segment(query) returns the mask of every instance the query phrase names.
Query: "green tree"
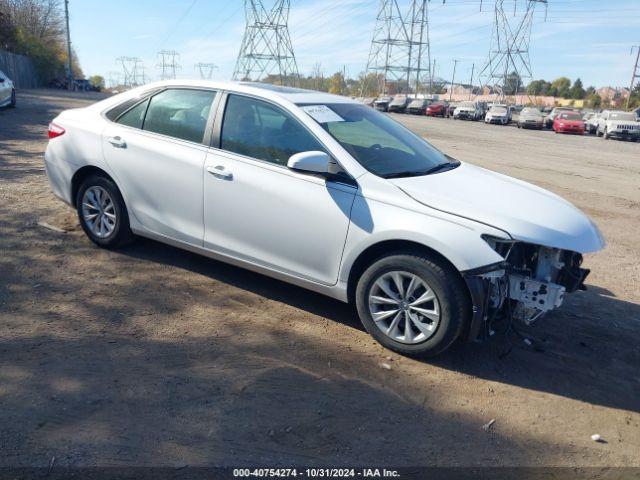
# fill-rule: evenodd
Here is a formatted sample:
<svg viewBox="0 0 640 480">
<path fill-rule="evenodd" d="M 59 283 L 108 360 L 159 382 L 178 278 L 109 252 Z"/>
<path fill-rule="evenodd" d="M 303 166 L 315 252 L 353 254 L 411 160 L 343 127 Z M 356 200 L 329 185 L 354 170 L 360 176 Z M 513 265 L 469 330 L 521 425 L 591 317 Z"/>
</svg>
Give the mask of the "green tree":
<svg viewBox="0 0 640 480">
<path fill-rule="evenodd" d="M 531 82 L 527 88 L 527 93 L 532 96 L 541 96 L 548 95 L 551 87 L 551 83 L 541 79 L 542 80 L 535 80 Z"/>
<path fill-rule="evenodd" d="M 573 99 L 584 99 L 586 94 L 586 93 L 581 80 L 580 78 L 577 78 L 573 84 L 570 91 L 570 97 Z"/>
<path fill-rule="evenodd" d="M 99 75 L 94 75 L 88 78 L 91 85 L 95 88 L 99 90 L 101 90 L 105 88 L 105 81 L 103 77 Z"/>
<path fill-rule="evenodd" d="M 514 95 L 521 91 L 522 87 L 522 82 L 521 78 L 517 72 L 513 71 L 505 77 L 504 92 L 507 95 Z"/>
<path fill-rule="evenodd" d="M 549 94 L 558 97 L 567 98 L 570 96 L 571 82 L 570 78 L 564 77 L 559 77 L 552 82 Z"/>
</svg>

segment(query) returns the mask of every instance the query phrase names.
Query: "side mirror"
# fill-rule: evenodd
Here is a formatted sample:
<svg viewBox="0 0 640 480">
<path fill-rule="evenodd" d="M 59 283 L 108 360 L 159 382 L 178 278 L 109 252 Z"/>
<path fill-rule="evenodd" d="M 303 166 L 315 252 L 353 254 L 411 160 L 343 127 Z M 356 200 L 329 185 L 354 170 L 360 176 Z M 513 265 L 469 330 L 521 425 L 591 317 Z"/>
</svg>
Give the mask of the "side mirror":
<svg viewBox="0 0 640 480">
<path fill-rule="evenodd" d="M 332 169 L 331 166 L 331 158 L 327 153 L 319 151 L 308 151 L 295 154 L 290 157 L 287 163 L 288 168 L 299 171 L 318 173 L 330 173 Z"/>
</svg>

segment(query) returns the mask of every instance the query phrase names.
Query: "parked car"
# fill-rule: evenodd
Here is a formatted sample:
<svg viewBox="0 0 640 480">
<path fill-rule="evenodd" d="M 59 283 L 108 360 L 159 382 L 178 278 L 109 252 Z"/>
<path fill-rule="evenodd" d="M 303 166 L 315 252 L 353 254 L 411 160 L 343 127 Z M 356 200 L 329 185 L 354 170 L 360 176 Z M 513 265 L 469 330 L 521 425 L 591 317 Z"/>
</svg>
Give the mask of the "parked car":
<svg viewBox="0 0 640 480">
<path fill-rule="evenodd" d="M 362 103 L 370 107 L 374 107 L 374 104 L 376 99 L 372 97 L 366 97 L 362 99 L 361 102 Z"/>
<path fill-rule="evenodd" d="M 583 119 L 585 122 L 585 129 L 587 133 L 592 134 L 596 133 L 601 115 L 602 114 L 594 112 L 589 114 Z"/>
<path fill-rule="evenodd" d="M 452 118 L 456 109 L 458 105 L 457 103 L 449 103 L 447 107 L 446 114 L 446 115 L 448 118 Z"/>
<path fill-rule="evenodd" d="M 412 114 L 421 115 L 426 115 L 428 107 L 432 103 L 431 100 L 425 99 L 415 99 L 408 105 L 407 109 L 408 113 Z"/>
<path fill-rule="evenodd" d="M 401 113 L 405 112 L 412 99 L 411 99 L 405 95 L 396 95 L 393 99 L 389 104 L 388 109 L 389 112 Z"/>
<path fill-rule="evenodd" d="M 384 96 L 377 98 L 374 102 L 374 108 L 379 111 L 386 112 L 390 111 L 389 110 L 389 106 L 393 99 L 389 96 Z"/>
<path fill-rule="evenodd" d="M 560 113 L 565 112 L 571 112 L 575 111 L 571 108 L 567 107 L 556 107 L 551 110 L 551 111 L 545 118 L 545 127 L 549 129 L 553 128 L 553 123 L 555 119 Z"/>
<path fill-rule="evenodd" d="M 531 107 L 523 108 L 519 114 L 517 124 L 518 128 L 530 128 L 543 129 L 544 123 L 544 117 L 542 113 L 536 108 Z"/>
<path fill-rule="evenodd" d="M 16 94 L 13 82 L 9 78 L 5 73 L 0 70 L 0 107 L 10 107 L 12 108 L 16 106 Z"/>
<path fill-rule="evenodd" d="M 426 113 L 427 116 L 439 116 L 445 118 L 448 114 L 448 110 L 449 106 L 446 102 L 442 102 L 438 101 L 430 104 L 427 108 Z"/>
<path fill-rule="evenodd" d="M 585 131 L 585 124 L 580 114 L 575 112 L 560 112 L 555 118 L 552 128 L 556 134 L 561 133 L 566 133 L 583 135 Z"/>
<path fill-rule="evenodd" d="M 493 105 L 489 110 L 485 116 L 485 123 L 494 124 L 507 125 L 510 120 L 508 107 L 500 105 L 501 106 L 497 106 Z"/>
<path fill-rule="evenodd" d="M 458 105 L 454 111 L 453 116 L 454 119 L 467 119 L 476 121 L 482 118 L 483 112 L 478 103 L 470 101 L 463 101 Z"/>
<path fill-rule="evenodd" d="M 640 141 L 640 123 L 633 112 L 615 111 L 604 110 L 600 119 L 596 133 L 606 139 L 612 138 L 636 141 Z"/>
<path fill-rule="evenodd" d="M 580 290 L 589 271 L 582 268 L 582 254 L 602 249 L 604 242 L 595 224 L 567 201 L 536 186 L 452 159 L 389 117 L 345 97 L 263 84 L 173 80 L 142 86 L 90 106 L 63 111 L 49 125 L 49 142 L 45 155 L 46 172 L 53 192 L 76 209 L 80 224 L 89 239 L 99 247 L 114 248 L 134 240 L 134 235 L 148 237 L 271 276 L 355 305 L 366 330 L 384 346 L 407 355 L 436 355 L 458 339 L 475 340 L 498 314 L 526 323 L 560 306 L 566 293 Z"/>
</svg>

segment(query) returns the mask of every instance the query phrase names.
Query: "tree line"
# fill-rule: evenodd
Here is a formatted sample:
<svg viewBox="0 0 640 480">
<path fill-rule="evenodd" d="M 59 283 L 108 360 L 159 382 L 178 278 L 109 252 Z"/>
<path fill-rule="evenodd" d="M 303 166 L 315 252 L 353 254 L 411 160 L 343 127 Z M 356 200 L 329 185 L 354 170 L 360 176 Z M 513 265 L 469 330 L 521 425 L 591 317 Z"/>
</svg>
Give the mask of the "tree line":
<svg viewBox="0 0 640 480">
<path fill-rule="evenodd" d="M 18 54 L 27 56 L 32 59 L 41 83 L 48 84 L 55 79 L 62 79 L 66 77 L 66 67 L 68 58 L 65 33 L 62 0 L 0 0 L 0 48 Z M 76 56 L 72 51 L 72 69 L 74 78 L 83 78 L 83 74 Z"/>
</svg>

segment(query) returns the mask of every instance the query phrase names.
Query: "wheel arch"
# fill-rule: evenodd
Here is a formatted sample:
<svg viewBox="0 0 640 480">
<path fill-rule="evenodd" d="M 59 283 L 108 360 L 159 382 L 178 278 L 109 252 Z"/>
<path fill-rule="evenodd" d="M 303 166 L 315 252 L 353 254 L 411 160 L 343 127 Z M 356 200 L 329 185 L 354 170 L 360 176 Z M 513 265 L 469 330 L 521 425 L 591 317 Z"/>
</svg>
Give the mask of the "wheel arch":
<svg viewBox="0 0 640 480">
<path fill-rule="evenodd" d="M 356 287 L 358 280 L 362 274 L 373 262 L 382 257 L 397 253 L 413 253 L 425 255 L 437 259 L 454 271 L 462 278 L 460 272 L 456 267 L 446 256 L 434 249 L 422 243 L 410 240 L 382 240 L 367 247 L 359 254 L 351 266 L 348 276 L 347 283 L 347 299 L 350 304 L 354 301 Z"/>
<path fill-rule="evenodd" d="M 117 187 L 117 184 L 113 178 L 104 170 L 98 167 L 91 165 L 86 165 L 77 170 L 74 174 L 71 181 L 71 201 L 73 206 L 77 208 L 76 201 L 77 193 L 80 186 L 85 179 L 92 175 L 97 175 L 102 176 L 112 181 Z"/>
</svg>

